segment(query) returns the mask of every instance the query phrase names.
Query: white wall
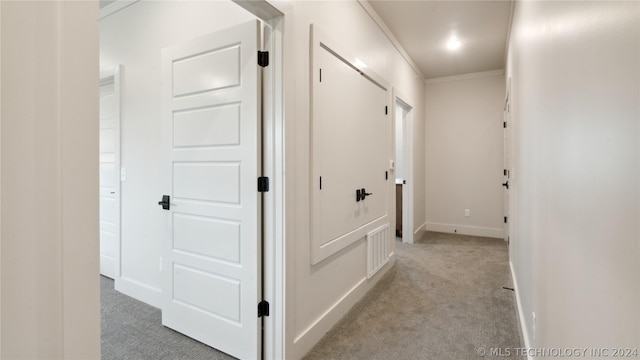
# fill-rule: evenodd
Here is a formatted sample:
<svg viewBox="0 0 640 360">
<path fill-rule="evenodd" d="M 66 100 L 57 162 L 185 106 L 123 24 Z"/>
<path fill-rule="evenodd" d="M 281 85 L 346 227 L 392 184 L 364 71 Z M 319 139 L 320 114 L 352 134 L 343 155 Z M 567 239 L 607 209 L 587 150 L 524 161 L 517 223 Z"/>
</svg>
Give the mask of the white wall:
<svg viewBox="0 0 640 360">
<path fill-rule="evenodd" d="M 425 95 L 426 137 L 426 218 L 428 230 L 503 238 L 503 190 L 502 186 L 503 154 L 503 107 L 505 91 L 504 77 L 499 71 L 455 77 L 427 80 Z M 470 217 L 465 217 L 465 209 L 470 209 Z"/>
<path fill-rule="evenodd" d="M 424 132 L 423 119 L 424 83 L 396 50 L 359 3 L 352 1 L 325 2 L 321 1 L 297 1 L 292 3 L 285 16 L 285 72 L 286 179 L 286 359 L 300 359 L 380 277 L 380 273 L 371 281 L 367 280 L 365 243 L 362 239 L 315 266 L 311 265 L 310 237 L 309 138 L 310 122 L 309 99 L 309 28 L 311 23 L 316 25 L 343 48 L 363 61 L 371 69 L 398 89 L 406 102 L 413 106 L 416 122 L 414 129 L 415 133 L 416 183 L 423 182 L 424 162 L 423 136 Z M 416 224 L 422 224 L 424 217 L 424 191 L 416 191 Z"/>
<path fill-rule="evenodd" d="M 1 77 L 1 188 L 0 210 L 2 215 L 1 250 L 1 321 L 0 325 L 1 359 L 48 359 L 61 358 L 96 359 L 100 357 L 100 320 L 98 268 L 98 56 L 97 2 L 48 1 L 44 2 L 1 2 L 0 6 L 2 14 L 1 43 L 2 58 Z"/>
<path fill-rule="evenodd" d="M 161 278 L 159 266 L 163 243 L 166 235 L 167 213 L 157 205 L 163 194 L 170 193 L 170 179 L 166 171 L 168 164 L 160 155 L 164 154 L 161 115 L 161 52 L 164 47 L 254 19 L 253 15 L 230 1 L 142 1 L 100 20 L 100 63 L 102 67 L 122 64 L 121 119 L 122 167 L 126 168 L 127 180 L 122 183 L 121 278 L 116 278 L 116 289 L 155 306 L 160 306 Z"/>
<path fill-rule="evenodd" d="M 511 78 L 513 137 L 513 180 L 511 209 L 518 218 L 512 224 L 510 255 L 527 343 L 533 347 L 616 347 L 638 348 L 640 340 L 640 228 L 640 125 L 640 11 L 638 2 L 522 2 L 516 4 L 508 56 L 507 77 Z M 534 311 L 537 319 L 534 325 L 532 318 Z"/>
</svg>

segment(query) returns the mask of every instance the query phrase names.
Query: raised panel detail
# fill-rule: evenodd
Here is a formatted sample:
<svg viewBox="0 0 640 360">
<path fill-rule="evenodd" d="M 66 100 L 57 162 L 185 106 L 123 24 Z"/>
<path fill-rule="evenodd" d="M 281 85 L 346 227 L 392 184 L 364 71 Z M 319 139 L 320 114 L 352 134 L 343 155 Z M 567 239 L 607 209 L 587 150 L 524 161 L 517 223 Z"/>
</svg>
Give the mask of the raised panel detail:
<svg viewBox="0 0 640 360">
<path fill-rule="evenodd" d="M 221 259 L 234 262 L 240 262 L 240 223 L 232 221 L 222 220 L 198 216 L 194 216 L 174 213 L 173 233 L 174 249 Z"/>
<path fill-rule="evenodd" d="M 240 143 L 240 104 L 226 105 L 194 110 L 184 111 L 174 113 L 173 124 L 173 143 L 174 147 L 215 146 L 222 145 L 236 145 Z"/>
<path fill-rule="evenodd" d="M 100 212 L 100 220 L 103 221 L 114 223 L 116 222 L 116 215 L 117 213 L 115 208 L 116 202 L 114 198 L 100 198 L 100 206 L 99 204 Z"/>
<path fill-rule="evenodd" d="M 117 184 L 116 180 L 117 176 L 114 163 L 100 163 L 100 178 L 99 183 L 100 187 L 104 187 L 115 188 Z"/>
<path fill-rule="evenodd" d="M 100 231 L 100 254 L 113 258 L 115 258 L 115 248 L 114 244 L 115 240 L 115 236 L 112 232 Z"/>
<path fill-rule="evenodd" d="M 110 83 L 112 93 L 104 95 L 101 95 L 100 100 L 99 113 L 100 119 L 109 119 L 115 117 L 116 102 L 115 104 L 116 98 L 113 92 L 113 83 Z M 102 88 L 101 91 L 102 93 Z"/>
<path fill-rule="evenodd" d="M 240 200 L 240 163 L 174 163 L 173 175 L 174 179 L 174 197 L 185 199 L 195 199 L 203 201 L 209 201 L 226 203 L 239 204 Z"/>
<path fill-rule="evenodd" d="M 240 85 L 240 46 L 236 45 L 230 47 L 214 50 L 201 54 L 181 59 L 173 62 L 173 96 L 177 97 Z"/>
<path fill-rule="evenodd" d="M 333 43 L 322 33 L 312 26 L 312 84 L 311 151 L 310 156 L 311 176 L 311 244 L 312 264 L 316 264 L 361 239 L 371 230 L 388 222 L 389 200 L 391 181 L 386 180 L 385 175 L 391 155 L 392 132 L 390 116 L 386 110 L 390 93 L 388 84 L 376 74 L 367 69 L 355 70 L 356 66 L 345 60 L 355 58 Z M 357 198 L 356 189 L 372 194 L 365 199 Z"/>
<path fill-rule="evenodd" d="M 115 129 L 111 128 L 106 129 L 101 129 L 100 132 L 99 145 L 99 149 L 101 153 L 112 153 L 116 151 L 115 144 Z"/>
<path fill-rule="evenodd" d="M 240 303 L 241 291 L 240 282 L 232 279 L 206 273 L 198 270 L 175 264 L 173 269 L 174 273 L 174 279 L 173 298 L 174 300 L 194 307 L 210 315 L 214 315 L 235 322 L 240 322 Z"/>
</svg>

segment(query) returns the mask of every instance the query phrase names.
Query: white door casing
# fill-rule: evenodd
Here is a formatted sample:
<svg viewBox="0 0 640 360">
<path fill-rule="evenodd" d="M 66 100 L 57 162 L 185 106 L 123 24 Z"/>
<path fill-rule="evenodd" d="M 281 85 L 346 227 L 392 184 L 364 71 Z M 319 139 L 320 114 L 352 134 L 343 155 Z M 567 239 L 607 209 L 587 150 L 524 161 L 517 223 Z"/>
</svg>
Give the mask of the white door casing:
<svg viewBox="0 0 640 360">
<path fill-rule="evenodd" d="M 504 106 L 503 117 L 504 159 L 503 185 L 504 201 L 504 240 L 508 242 L 510 241 L 510 236 L 509 229 L 510 225 L 509 188 L 512 173 L 511 164 L 511 134 L 510 111 L 510 95 L 508 90 L 507 92 Z"/>
<path fill-rule="evenodd" d="M 163 120 L 171 187 L 167 194 L 171 196 L 167 219 L 169 236 L 163 252 L 163 294 L 162 321 L 164 325 L 238 358 L 257 359 L 261 351 L 260 320 L 257 315 L 257 306 L 261 296 L 261 196 L 257 189 L 257 181 L 261 168 L 261 128 L 260 113 L 261 81 L 257 57 L 260 29 L 259 21 L 254 21 L 163 49 Z"/>
<path fill-rule="evenodd" d="M 102 70 L 100 76 L 99 148 L 99 171 L 100 243 L 100 273 L 105 276 L 114 279 L 119 276 L 120 226 L 120 113 L 119 84 L 120 66 L 114 66 Z"/>
<path fill-rule="evenodd" d="M 413 214 L 413 164 L 412 139 L 413 133 L 411 119 L 411 113 L 412 107 L 397 96 L 394 106 L 401 111 L 395 112 L 396 116 L 401 116 L 401 119 L 396 119 L 396 121 L 401 121 L 402 129 L 402 147 L 403 177 L 404 181 L 402 187 L 402 194 L 403 198 L 402 207 L 402 241 L 406 243 L 414 243 Z"/>
</svg>

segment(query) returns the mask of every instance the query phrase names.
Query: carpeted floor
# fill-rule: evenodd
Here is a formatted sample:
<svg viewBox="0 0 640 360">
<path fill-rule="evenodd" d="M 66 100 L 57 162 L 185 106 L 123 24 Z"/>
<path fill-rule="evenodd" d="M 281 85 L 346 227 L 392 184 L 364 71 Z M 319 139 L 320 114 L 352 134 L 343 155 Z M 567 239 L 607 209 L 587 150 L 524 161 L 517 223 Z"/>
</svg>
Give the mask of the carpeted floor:
<svg viewBox="0 0 640 360">
<path fill-rule="evenodd" d="M 383 279 L 306 356 L 304 360 L 331 359 L 423 359 L 427 360 L 504 359 L 517 359 L 512 349 L 521 347 L 515 309 L 515 297 L 513 291 L 502 289 L 511 286 L 506 242 L 496 239 L 430 232 L 412 246 L 396 241 L 397 264 Z M 506 356 L 510 351 L 513 356 Z"/>
<path fill-rule="evenodd" d="M 438 360 L 493 359 L 491 351 L 502 351 L 499 359 L 516 359 L 504 355 L 511 349 L 521 347 L 515 314 L 515 300 L 513 292 L 502 287 L 512 287 L 509 274 L 506 244 L 503 240 L 428 232 L 425 237 L 412 246 L 396 241 L 397 265 L 314 347 L 304 360 L 347 359 Z M 227 355 L 162 326 L 160 310 L 130 298 L 114 290 L 112 280 L 102 277 L 102 360 L 135 359 L 139 360 L 152 359 L 234 359 Z M 479 356 L 484 349 L 486 356 Z"/>
<path fill-rule="evenodd" d="M 102 360 L 208 360 L 226 360 L 234 358 L 163 326 L 161 322 L 161 311 L 144 303 L 133 299 L 114 290 L 114 281 L 101 275 L 101 329 L 102 333 L 101 342 Z"/>
</svg>

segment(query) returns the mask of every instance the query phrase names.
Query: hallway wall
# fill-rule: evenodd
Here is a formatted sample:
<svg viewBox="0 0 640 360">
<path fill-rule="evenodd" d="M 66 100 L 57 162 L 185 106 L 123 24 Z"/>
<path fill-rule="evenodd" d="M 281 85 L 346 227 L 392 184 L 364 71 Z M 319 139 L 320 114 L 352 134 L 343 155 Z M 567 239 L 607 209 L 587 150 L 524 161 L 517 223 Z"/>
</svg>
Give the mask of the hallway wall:
<svg viewBox="0 0 640 360">
<path fill-rule="evenodd" d="M 310 27 L 312 23 L 343 48 L 361 60 L 372 70 L 392 85 L 409 105 L 413 106 L 415 183 L 424 183 L 424 82 L 404 59 L 360 4 L 354 1 L 293 1 L 285 14 L 285 75 L 286 201 L 286 349 L 286 359 L 300 359 L 375 283 L 381 276 L 382 270 L 373 279 L 367 279 L 366 246 L 364 238 L 315 265 L 311 265 L 310 186 L 310 85 L 309 80 L 310 58 Z M 415 227 L 420 227 L 424 221 L 424 189 L 416 186 L 415 197 Z M 361 135 L 366 137 L 366 128 Z"/>
<path fill-rule="evenodd" d="M 452 233 L 503 238 L 503 189 L 501 185 L 503 178 L 503 109 L 505 90 L 503 71 L 491 71 L 489 72 L 472 74 L 427 80 L 425 93 L 426 133 L 425 137 L 426 149 L 426 214 L 427 230 Z M 470 217 L 465 216 L 465 209 L 470 209 Z"/>
<path fill-rule="evenodd" d="M 638 348 L 640 344 L 640 188 L 640 4 L 636 2 L 568 2 L 520 1 L 516 3 L 508 54 L 507 78 L 511 80 L 513 136 L 511 263 L 517 289 L 521 319 L 528 347 L 613 348 Z"/>
</svg>

